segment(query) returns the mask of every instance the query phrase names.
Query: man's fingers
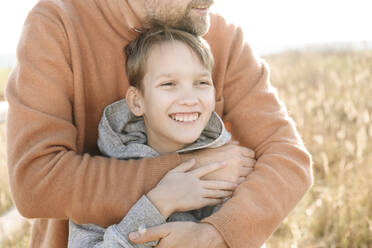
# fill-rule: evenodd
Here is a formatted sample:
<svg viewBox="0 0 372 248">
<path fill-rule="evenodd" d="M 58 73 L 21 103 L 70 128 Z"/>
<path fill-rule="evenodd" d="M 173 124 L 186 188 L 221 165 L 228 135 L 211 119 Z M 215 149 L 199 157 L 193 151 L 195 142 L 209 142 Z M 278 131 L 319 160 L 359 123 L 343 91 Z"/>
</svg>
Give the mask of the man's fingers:
<svg viewBox="0 0 372 248">
<path fill-rule="evenodd" d="M 132 242 L 137 244 L 141 244 L 152 241 L 156 241 L 169 235 L 170 231 L 168 224 L 166 224 L 168 223 L 157 226 L 151 227 L 140 232 L 133 232 L 129 234 L 129 238 Z"/>
<path fill-rule="evenodd" d="M 226 190 L 235 190 L 235 189 L 237 186 L 237 184 L 231 182 L 225 181 L 221 181 L 207 180 L 203 180 L 203 187 L 206 189 Z"/>
<path fill-rule="evenodd" d="M 256 160 L 254 159 L 242 156 L 241 159 L 243 160 L 244 164 L 243 166 L 245 167 L 252 168 L 255 166 L 256 162 Z"/>
<path fill-rule="evenodd" d="M 240 184 L 246 180 L 246 177 L 239 177 L 237 181 L 238 184 Z"/>
<path fill-rule="evenodd" d="M 233 191 L 217 190 L 207 190 L 203 193 L 203 197 L 214 198 L 224 198 L 230 196 L 231 196 L 232 192 Z"/>
<path fill-rule="evenodd" d="M 239 170 L 239 177 L 245 177 L 249 175 L 253 170 L 253 168 L 241 167 Z"/>
<path fill-rule="evenodd" d="M 225 146 L 227 145 L 238 146 L 241 151 L 243 156 L 251 158 L 253 158 L 254 160 L 255 156 L 255 152 L 252 150 L 246 147 L 240 145 L 239 141 L 233 140 L 232 140 L 225 145 Z"/>
<path fill-rule="evenodd" d="M 223 201 L 223 199 L 215 198 L 217 199 L 211 198 L 204 198 L 202 201 L 203 205 L 206 206 L 214 206 L 222 203 Z"/>
<path fill-rule="evenodd" d="M 212 163 L 201 167 L 193 170 L 188 173 L 190 173 L 194 174 L 196 177 L 200 178 L 209 173 L 215 171 L 224 167 L 228 165 L 227 164 L 226 162 L 218 162 L 216 163 Z"/>
<path fill-rule="evenodd" d="M 196 160 L 195 159 L 191 159 L 187 161 L 182 163 L 173 169 L 171 170 L 174 172 L 186 172 L 190 170 L 196 163 Z"/>
<path fill-rule="evenodd" d="M 250 158 L 255 159 L 255 152 L 252 150 L 248 148 L 240 146 L 240 147 L 242 151 L 242 155 L 245 157 L 246 157 Z"/>
</svg>

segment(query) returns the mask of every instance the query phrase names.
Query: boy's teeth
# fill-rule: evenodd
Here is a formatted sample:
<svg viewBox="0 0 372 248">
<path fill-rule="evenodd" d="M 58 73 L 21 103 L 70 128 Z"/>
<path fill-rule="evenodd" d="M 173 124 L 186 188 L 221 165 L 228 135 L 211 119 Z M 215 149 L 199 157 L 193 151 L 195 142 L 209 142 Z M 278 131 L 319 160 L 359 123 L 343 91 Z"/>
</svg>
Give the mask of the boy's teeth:
<svg viewBox="0 0 372 248">
<path fill-rule="evenodd" d="M 192 113 L 194 114 L 173 114 L 172 113 L 171 118 L 177 121 L 184 122 L 190 122 L 194 121 L 198 119 L 198 114 L 196 113 Z"/>
</svg>

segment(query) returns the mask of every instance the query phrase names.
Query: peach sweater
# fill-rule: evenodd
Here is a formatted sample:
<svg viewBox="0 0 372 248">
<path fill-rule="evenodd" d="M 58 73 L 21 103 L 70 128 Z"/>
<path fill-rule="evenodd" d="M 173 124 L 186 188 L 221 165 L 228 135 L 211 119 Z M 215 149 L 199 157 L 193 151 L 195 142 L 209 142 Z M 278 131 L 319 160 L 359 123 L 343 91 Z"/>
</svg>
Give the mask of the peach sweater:
<svg viewBox="0 0 372 248">
<path fill-rule="evenodd" d="M 41 0 L 30 13 L 26 21 L 18 47 L 18 62 L 7 84 L 6 95 L 9 105 L 7 128 L 7 152 L 11 190 L 17 207 L 21 214 L 29 218 L 34 218 L 31 247 L 66 247 L 68 234 L 68 217 L 76 223 L 95 223 L 104 227 L 119 222 L 137 200 L 155 186 L 167 171 L 181 163 L 182 157 L 176 154 L 150 159 L 123 161 L 99 156 L 96 143 L 98 122 L 105 106 L 124 97 L 128 84 L 124 69 L 123 47 L 138 34 L 134 29 L 141 29 L 141 25 L 125 0 Z M 231 199 L 216 213 L 203 221 L 213 225 L 231 248 L 259 247 L 270 235 L 295 206 L 312 184 L 311 159 L 303 145 L 285 108 L 278 99 L 275 89 L 270 85 L 268 68 L 254 56 L 250 48 L 244 41 L 241 29 L 225 22 L 222 17 L 212 14 L 210 32 L 205 36 L 214 54 L 216 63 L 213 75 L 216 92 L 216 112 L 231 124 L 232 133 L 242 144 L 255 150 L 258 159 L 255 170 L 244 183 L 239 186 Z"/>
</svg>

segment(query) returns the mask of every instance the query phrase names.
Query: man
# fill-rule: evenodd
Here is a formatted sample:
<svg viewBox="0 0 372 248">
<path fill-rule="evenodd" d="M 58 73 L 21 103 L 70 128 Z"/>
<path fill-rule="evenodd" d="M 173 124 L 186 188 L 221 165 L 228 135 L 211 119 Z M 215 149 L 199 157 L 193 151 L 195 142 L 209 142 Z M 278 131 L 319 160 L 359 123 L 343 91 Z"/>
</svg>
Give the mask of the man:
<svg viewBox="0 0 372 248">
<path fill-rule="evenodd" d="M 219 211 L 198 224 L 190 223 L 177 223 L 148 230 L 147 234 L 164 237 L 158 247 L 259 247 L 269 236 L 294 207 L 312 184 L 311 160 L 286 111 L 279 101 L 276 93 L 269 83 L 269 75 L 267 67 L 253 55 L 249 46 L 244 43 L 241 29 L 227 24 L 222 17 L 207 13 L 212 1 L 204 0 L 71 0 L 59 1 L 41 0 L 31 12 L 26 21 L 18 49 L 18 64 L 12 74 L 5 92 L 9 103 L 7 145 L 10 182 L 15 202 L 22 215 L 31 218 L 37 218 L 33 225 L 31 247 L 66 247 L 68 230 L 67 219 L 72 219 L 76 223 L 92 223 L 107 226 L 118 222 L 138 199 L 156 185 L 166 172 L 191 157 L 195 157 L 200 165 L 223 160 L 232 166 L 251 162 L 249 153 L 245 147 L 254 149 L 257 160 L 254 172 L 238 187 L 233 196 Z M 214 149 L 208 149 L 184 156 L 172 154 L 156 158 L 133 161 L 120 161 L 99 156 L 96 144 L 98 123 L 104 106 L 123 97 L 129 85 L 123 69 L 125 60 L 121 51 L 144 27 L 161 22 L 202 35 L 208 31 L 204 37 L 210 45 L 216 61 L 213 77 L 216 90 L 216 112 L 230 123 L 233 136 L 240 141 L 241 146 L 233 144 Z M 235 179 L 245 176 L 237 172 Z"/>
</svg>

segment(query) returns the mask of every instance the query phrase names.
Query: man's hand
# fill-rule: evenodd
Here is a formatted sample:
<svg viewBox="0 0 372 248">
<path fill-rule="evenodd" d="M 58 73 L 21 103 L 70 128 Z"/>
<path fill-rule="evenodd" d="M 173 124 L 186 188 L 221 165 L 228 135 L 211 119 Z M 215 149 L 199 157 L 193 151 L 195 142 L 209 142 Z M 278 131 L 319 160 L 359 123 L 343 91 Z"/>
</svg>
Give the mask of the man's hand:
<svg viewBox="0 0 372 248">
<path fill-rule="evenodd" d="M 220 235 L 217 231 L 212 225 L 204 223 L 184 222 L 172 222 L 150 228 L 145 231 L 133 233 L 130 233 L 129 238 L 133 243 L 142 244 L 149 241 L 160 240 L 159 244 L 155 247 L 160 248 L 192 247 L 195 248 L 228 248 L 228 247 Z M 134 239 L 136 233 L 139 238 Z"/>
<path fill-rule="evenodd" d="M 203 166 L 209 164 L 219 162 L 225 162 L 229 165 L 224 168 L 213 172 L 201 178 L 207 180 L 223 180 L 228 181 L 239 184 L 244 181 L 249 174 L 253 171 L 255 163 L 256 163 L 254 151 L 245 147 L 240 146 L 237 141 L 233 141 L 223 146 L 217 148 L 203 149 L 196 151 L 192 153 L 181 155 L 183 159 L 188 159 L 195 158 L 198 164 L 193 168 Z"/>
</svg>

